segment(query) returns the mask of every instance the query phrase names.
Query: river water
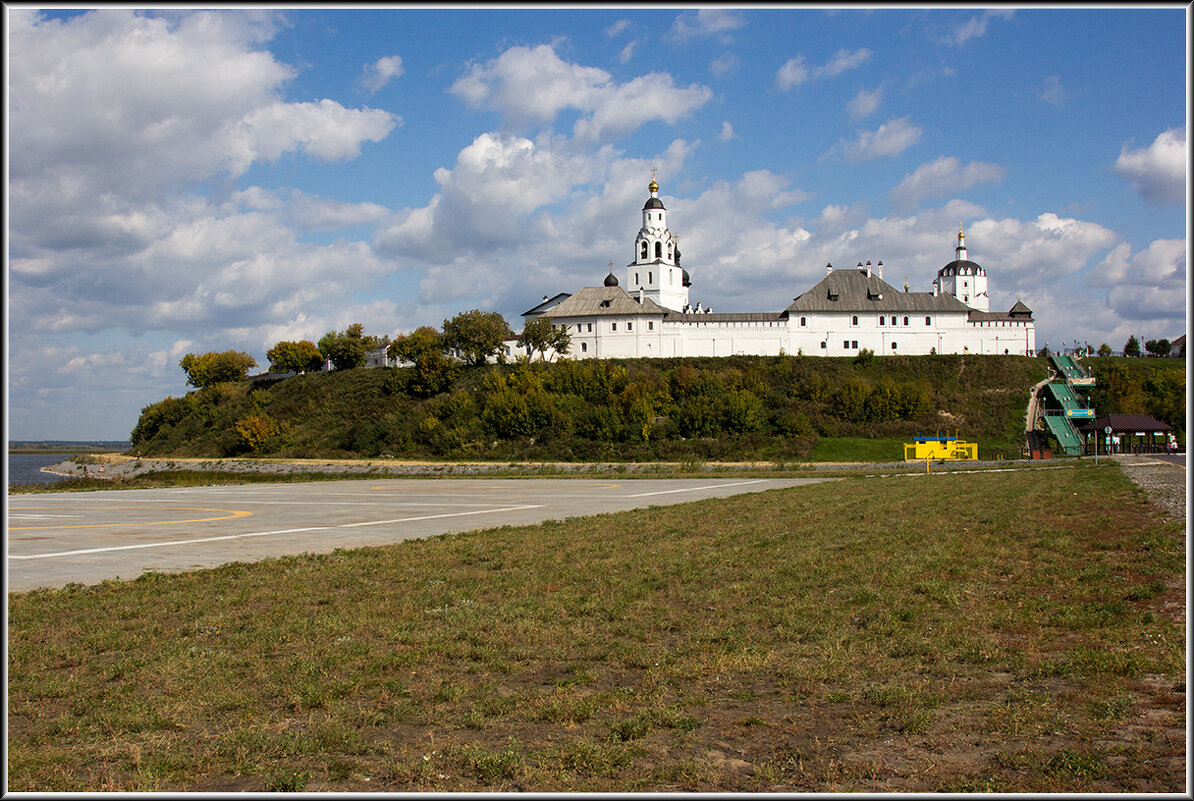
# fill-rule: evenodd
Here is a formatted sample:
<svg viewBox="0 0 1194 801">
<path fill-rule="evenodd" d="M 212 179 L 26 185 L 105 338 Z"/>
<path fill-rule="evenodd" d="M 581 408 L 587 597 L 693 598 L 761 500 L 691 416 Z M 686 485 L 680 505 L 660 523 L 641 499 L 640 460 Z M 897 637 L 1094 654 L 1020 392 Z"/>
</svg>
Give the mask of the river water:
<svg viewBox="0 0 1194 801">
<path fill-rule="evenodd" d="M 41 472 L 40 467 L 49 466 L 69 459 L 71 455 L 62 453 L 38 453 L 34 454 L 20 453 L 9 453 L 8 458 L 8 485 L 19 484 L 53 484 L 66 478 L 49 473 Z"/>
</svg>

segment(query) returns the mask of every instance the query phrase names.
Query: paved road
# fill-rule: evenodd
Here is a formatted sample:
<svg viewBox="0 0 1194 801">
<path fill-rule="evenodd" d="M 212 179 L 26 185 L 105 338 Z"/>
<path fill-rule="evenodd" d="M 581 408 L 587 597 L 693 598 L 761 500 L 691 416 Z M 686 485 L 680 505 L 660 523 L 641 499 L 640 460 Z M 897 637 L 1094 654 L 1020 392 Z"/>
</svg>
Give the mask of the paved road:
<svg viewBox="0 0 1194 801">
<path fill-rule="evenodd" d="M 312 483 L 16 495 L 8 497 L 8 587 L 10 591 L 62 586 L 71 582 L 90 584 L 113 578 L 132 579 L 147 569 L 168 572 L 211 567 L 234 561 L 256 561 L 267 557 L 392 543 L 413 538 L 510 524 L 517 525 L 803 485 L 832 479 L 721 479 L 536 480 L 468 479 L 353 480 Z"/>
</svg>

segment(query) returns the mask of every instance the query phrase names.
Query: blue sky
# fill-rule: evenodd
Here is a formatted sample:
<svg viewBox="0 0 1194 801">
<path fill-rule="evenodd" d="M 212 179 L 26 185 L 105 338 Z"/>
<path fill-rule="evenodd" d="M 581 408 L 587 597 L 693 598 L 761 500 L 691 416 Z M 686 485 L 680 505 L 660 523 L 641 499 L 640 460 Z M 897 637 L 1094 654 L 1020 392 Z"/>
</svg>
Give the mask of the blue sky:
<svg viewBox="0 0 1194 801">
<path fill-rule="evenodd" d="M 1036 314 L 1038 344 L 1107 343 L 1118 350 L 1130 335 L 1173 338 L 1186 332 L 1188 13 L 1183 6 L 998 9 L 629 8 L 389 9 L 43 10 L 7 7 L 8 83 L 7 424 L 10 439 L 126 439 L 144 405 L 188 391 L 178 361 L 187 352 L 244 349 L 266 368 L 265 352 L 278 340 L 311 339 L 360 321 L 368 333 L 396 335 L 473 308 L 496 310 L 520 331 L 522 313 L 545 296 L 593 285 L 629 262 L 653 166 L 698 299 L 719 311 L 778 311 L 835 266 L 882 260 L 888 282 L 927 292 L 937 269 L 952 259 L 958 223 L 965 223 L 969 256 L 988 270 L 994 311 L 1023 300 Z"/>
</svg>

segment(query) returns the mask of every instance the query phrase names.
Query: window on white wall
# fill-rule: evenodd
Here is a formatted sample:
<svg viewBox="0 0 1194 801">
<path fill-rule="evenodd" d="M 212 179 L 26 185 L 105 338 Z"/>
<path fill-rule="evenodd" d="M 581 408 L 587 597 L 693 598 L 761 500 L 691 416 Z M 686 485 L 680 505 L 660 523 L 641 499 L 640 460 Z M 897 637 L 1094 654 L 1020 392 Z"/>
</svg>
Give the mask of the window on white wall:
<svg viewBox="0 0 1194 801">
<path fill-rule="evenodd" d="M 632 322 L 627 322 L 626 326 L 626 330 L 629 332 L 633 330 L 632 328 L 633 324 Z"/>
<path fill-rule="evenodd" d="M 856 327 L 859 323 L 859 317 L 856 315 L 852 317 L 852 325 Z"/>
<path fill-rule="evenodd" d="M 611 331 L 617 331 L 617 323 L 612 321 L 611 326 Z"/>
</svg>

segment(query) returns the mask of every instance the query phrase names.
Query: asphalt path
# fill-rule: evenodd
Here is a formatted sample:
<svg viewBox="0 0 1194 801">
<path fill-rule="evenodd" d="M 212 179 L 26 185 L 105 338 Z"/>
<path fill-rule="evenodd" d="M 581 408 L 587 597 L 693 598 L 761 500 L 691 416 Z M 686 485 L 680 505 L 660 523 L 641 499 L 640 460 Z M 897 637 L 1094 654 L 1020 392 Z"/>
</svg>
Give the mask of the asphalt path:
<svg viewBox="0 0 1194 801">
<path fill-rule="evenodd" d="M 593 480 L 571 479 L 451 479 L 352 480 L 305 483 L 15 495 L 8 498 L 7 588 L 11 592 L 76 583 L 95 584 L 107 579 L 133 579 L 145 571 L 175 572 L 300 553 L 389 544 L 408 539 L 507 525 L 519 525 L 798 486 L 834 479 L 747 478 Z"/>
</svg>

